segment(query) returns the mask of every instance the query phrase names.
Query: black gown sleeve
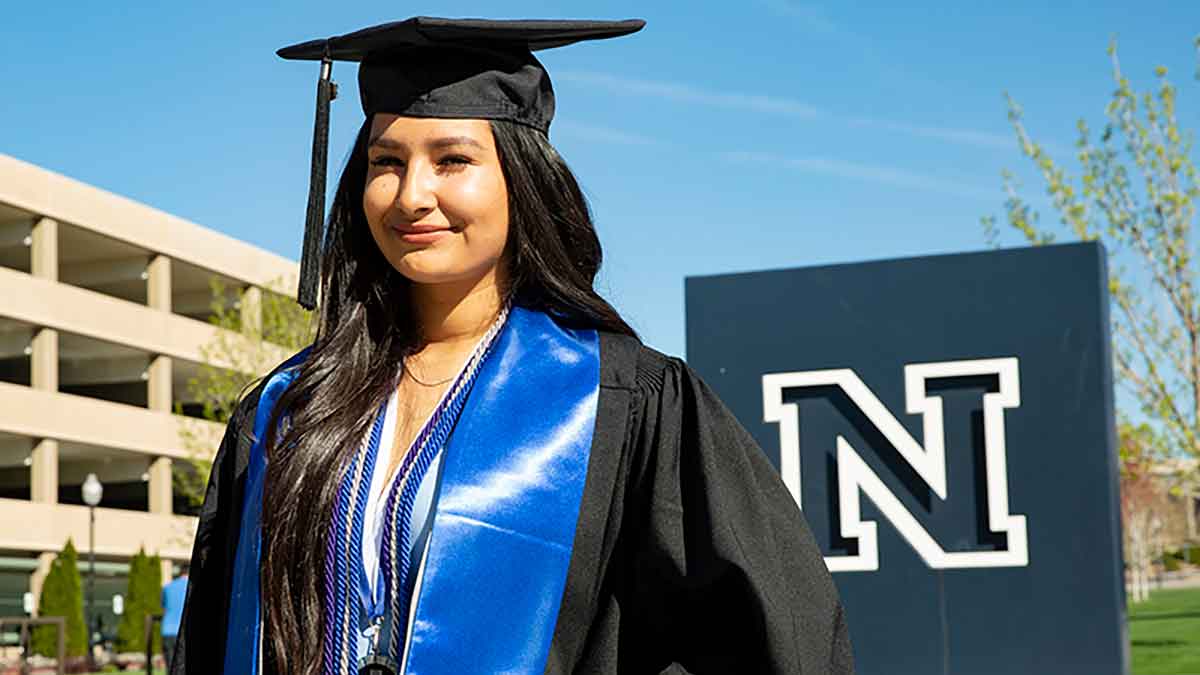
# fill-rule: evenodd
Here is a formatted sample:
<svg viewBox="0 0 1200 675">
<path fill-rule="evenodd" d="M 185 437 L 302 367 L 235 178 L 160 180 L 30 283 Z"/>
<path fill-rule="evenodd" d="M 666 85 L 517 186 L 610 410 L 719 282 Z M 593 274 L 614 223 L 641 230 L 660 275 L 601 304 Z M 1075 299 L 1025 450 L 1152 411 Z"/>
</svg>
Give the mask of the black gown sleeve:
<svg viewBox="0 0 1200 675">
<path fill-rule="evenodd" d="M 229 422 L 213 463 L 198 521 L 189 573 L 187 590 L 170 675 L 208 675 L 220 673 L 223 667 L 227 615 L 232 578 L 232 564 L 238 537 L 238 523 L 255 411 L 261 385 L 244 397 Z"/>
<path fill-rule="evenodd" d="M 634 442 L 642 461 L 635 491 L 641 502 L 634 511 L 633 600 L 640 627 L 647 632 L 639 642 L 650 647 L 644 672 L 705 674 L 728 673 L 851 674 L 853 663 L 846 622 L 831 576 L 797 505 L 762 450 L 710 388 L 683 361 L 658 355 L 659 367 L 638 367 L 644 393 Z"/>
</svg>

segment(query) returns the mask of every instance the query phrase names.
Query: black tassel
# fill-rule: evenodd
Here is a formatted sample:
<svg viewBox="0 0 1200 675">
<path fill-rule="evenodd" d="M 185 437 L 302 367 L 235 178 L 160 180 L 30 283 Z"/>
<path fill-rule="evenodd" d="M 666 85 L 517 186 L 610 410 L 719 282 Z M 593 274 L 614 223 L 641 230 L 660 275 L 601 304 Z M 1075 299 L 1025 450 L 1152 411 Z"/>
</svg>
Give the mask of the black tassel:
<svg viewBox="0 0 1200 675">
<path fill-rule="evenodd" d="M 330 103 L 336 95 L 336 86 L 331 80 L 332 61 L 327 52 L 322 60 L 320 75 L 317 86 L 317 102 L 314 129 L 309 192 L 298 290 L 298 302 L 305 309 L 311 311 L 316 307 L 320 280 L 320 263 L 325 217 L 325 198 L 328 146 Z"/>
</svg>

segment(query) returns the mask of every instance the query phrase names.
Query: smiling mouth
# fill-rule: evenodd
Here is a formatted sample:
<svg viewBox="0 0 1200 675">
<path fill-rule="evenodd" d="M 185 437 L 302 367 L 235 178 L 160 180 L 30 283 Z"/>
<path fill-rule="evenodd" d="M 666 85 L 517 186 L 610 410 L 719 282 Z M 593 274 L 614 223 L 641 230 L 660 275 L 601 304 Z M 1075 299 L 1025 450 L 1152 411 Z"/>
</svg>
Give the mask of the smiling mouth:
<svg viewBox="0 0 1200 675">
<path fill-rule="evenodd" d="M 452 229 L 448 226 L 426 225 L 397 225 L 390 228 L 399 233 L 404 235 L 413 234 L 423 234 L 439 232 L 448 232 Z"/>
<path fill-rule="evenodd" d="M 431 245 L 447 237 L 451 234 L 452 230 L 446 227 L 424 227 L 418 228 L 412 227 L 402 228 L 393 226 L 392 231 L 400 241 L 410 244 L 419 245 Z"/>
</svg>

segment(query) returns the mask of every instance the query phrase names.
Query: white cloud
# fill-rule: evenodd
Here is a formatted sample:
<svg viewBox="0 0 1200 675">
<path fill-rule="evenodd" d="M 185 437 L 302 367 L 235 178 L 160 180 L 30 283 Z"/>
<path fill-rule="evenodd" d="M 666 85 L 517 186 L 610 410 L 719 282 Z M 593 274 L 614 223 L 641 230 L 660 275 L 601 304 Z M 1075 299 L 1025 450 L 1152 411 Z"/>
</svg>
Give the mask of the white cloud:
<svg viewBox="0 0 1200 675">
<path fill-rule="evenodd" d="M 645 96 L 675 101 L 754 112 L 778 114 L 804 118 L 816 118 L 822 113 L 814 106 L 794 99 L 764 95 L 713 91 L 681 83 L 644 80 L 586 71 L 566 71 L 556 72 L 554 80 L 581 85 L 598 87 L 614 93 Z"/>
<path fill-rule="evenodd" d="M 660 140 L 647 136 L 606 127 L 584 124 L 566 120 L 556 120 L 551 126 L 551 133 L 557 137 L 563 136 L 585 141 L 634 146 L 648 146 L 665 145 Z"/>
<path fill-rule="evenodd" d="M 1000 149 L 1009 150 L 1018 147 L 1014 136 L 980 131 L 936 126 L 915 125 L 880 119 L 860 118 L 850 118 L 848 122 L 853 125 L 894 131 L 908 135 L 943 141 L 955 144 L 972 146 L 988 149 Z"/>
<path fill-rule="evenodd" d="M 799 171 L 890 185 L 898 187 L 972 198 L 995 198 L 997 192 L 900 168 L 817 157 L 791 157 L 759 152 L 728 152 L 721 155 L 729 161 L 747 163 L 751 162 L 766 163 Z"/>
<path fill-rule="evenodd" d="M 685 103 L 740 110 L 746 112 L 783 115 L 805 119 L 838 119 L 850 125 L 877 129 L 964 146 L 993 150 L 1010 150 L 1016 147 L 1016 141 L 1009 135 L 959 128 L 914 124 L 867 117 L 840 118 L 811 104 L 790 98 L 758 94 L 714 91 L 683 83 L 637 79 L 597 72 L 568 70 L 555 75 L 556 80 L 588 87 L 597 87 L 616 94 L 657 98 Z M 595 127 L 589 135 L 597 139 L 630 144 L 635 139 L 640 139 L 638 145 L 653 140 L 624 132 L 610 131 L 610 139 L 599 139 L 599 129 Z M 588 133 L 580 129 L 580 135 Z"/>
</svg>

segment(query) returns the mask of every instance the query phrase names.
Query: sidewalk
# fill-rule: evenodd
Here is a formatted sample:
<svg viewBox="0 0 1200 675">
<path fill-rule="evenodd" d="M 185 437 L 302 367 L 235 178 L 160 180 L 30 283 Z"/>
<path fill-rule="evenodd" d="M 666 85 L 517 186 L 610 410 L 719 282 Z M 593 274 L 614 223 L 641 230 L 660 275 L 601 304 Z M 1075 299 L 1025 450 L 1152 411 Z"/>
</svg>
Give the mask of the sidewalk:
<svg viewBox="0 0 1200 675">
<path fill-rule="evenodd" d="M 1153 579 L 1150 584 L 1151 590 L 1164 589 L 1171 589 L 1200 587 L 1200 571 L 1191 571 L 1189 572 L 1167 572 Z"/>
</svg>

